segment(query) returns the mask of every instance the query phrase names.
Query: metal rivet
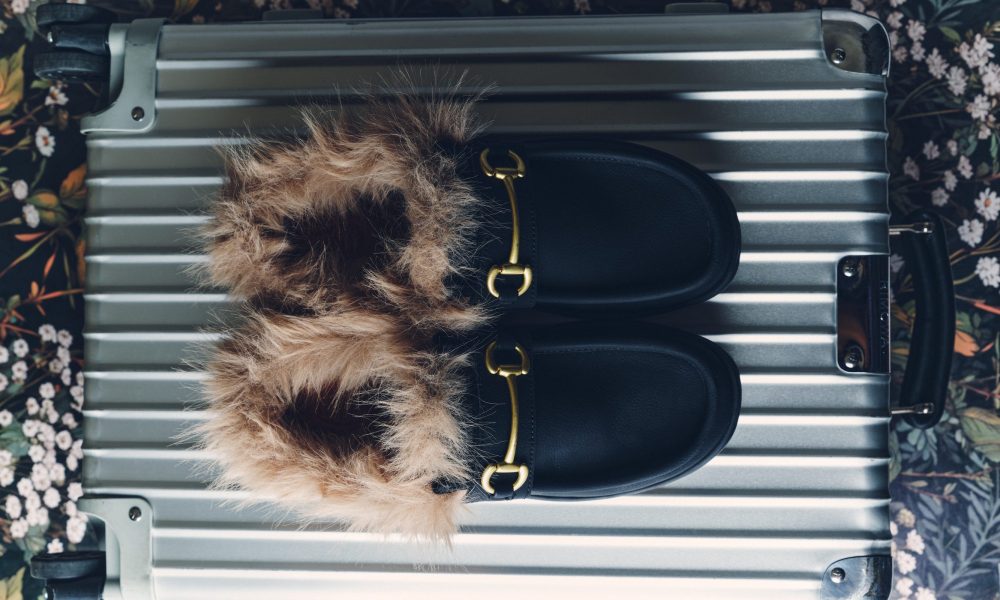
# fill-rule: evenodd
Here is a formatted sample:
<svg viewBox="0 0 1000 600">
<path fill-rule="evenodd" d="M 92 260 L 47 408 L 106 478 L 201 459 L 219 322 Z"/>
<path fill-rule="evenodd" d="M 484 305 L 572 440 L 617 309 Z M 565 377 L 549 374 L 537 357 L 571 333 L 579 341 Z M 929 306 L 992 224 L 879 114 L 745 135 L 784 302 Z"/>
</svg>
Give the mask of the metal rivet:
<svg viewBox="0 0 1000 600">
<path fill-rule="evenodd" d="M 851 278 L 855 277 L 859 273 L 858 263 L 852 260 L 847 260 L 842 263 L 841 271 L 842 275 L 846 277 Z"/>
<path fill-rule="evenodd" d="M 833 63 L 838 65 L 843 63 L 847 59 L 847 54 L 845 50 L 841 48 L 835 48 L 831 54 L 831 59 Z"/>
<path fill-rule="evenodd" d="M 863 365 L 864 361 L 864 352 L 858 345 L 851 345 L 846 350 L 843 356 L 843 364 L 844 368 L 851 371 L 860 369 Z"/>
<path fill-rule="evenodd" d="M 144 118 L 145 114 L 144 109 L 141 107 L 137 106 L 132 109 L 131 114 L 132 118 L 136 121 L 140 121 Z"/>
<path fill-rule="evenodd" d="M 830 577 L 831 581 L 838 584 L 843 582 L 846 578 L 846 573 L 844 569 L 838 567 L 830 570 Z"/>
<path fill-rule="evenodd" d="M 130 520 L 135 521 L 139 521 L 142 517 L 142 510 L 138 507 L 134 506 L 129 509 L 128 516 Z"/>
</svg>

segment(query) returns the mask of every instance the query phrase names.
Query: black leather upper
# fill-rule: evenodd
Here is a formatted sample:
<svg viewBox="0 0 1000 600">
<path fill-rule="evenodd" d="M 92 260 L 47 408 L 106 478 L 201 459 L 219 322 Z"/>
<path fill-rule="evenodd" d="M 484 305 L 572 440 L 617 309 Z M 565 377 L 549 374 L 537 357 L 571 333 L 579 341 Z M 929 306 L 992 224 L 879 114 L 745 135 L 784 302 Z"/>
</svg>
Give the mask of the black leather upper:
<svg viewBox="0 0 1000 600">
<path fill-rule="evenodd" d="M 718 453 L 732 435 L 740 408 L 740 387 L 737 369 L 727 354 L 711 342 L 694 335 L 643 324 L 590 324 L 565 325 L 538 331 L 509 331 L 485 338 L 482 345 L 493 339 L 501 340 L 496 356 L 509 363 L 517 363 L 514 342 L 526 349 L 532 362 L 529 375 L 516 378 L 520 408 L 516 463 L 530 465 L 527 485 L 512 494 L 513 475 L 497 475 L 491 480 L 498 494 L 486 495 L 477 478 L 488 463 L 502 461 L 510 433 L 510 398 L 505 380 L 486 371 L 481 352 L 476 355 L 468 376 L 467 408 L 476 423 L 473 442 L 478 456 L 473 468 L 476 481 L 464 482 L 471 501 L 531 497 L 549 499 L 586 499 L 629 493 L 666 482 L 693 470 Z"/>
<path fill-rule="evenodd" d="M 609 141 L 557 141 L 514 143 L 487 140 L 467 152 L 462 175 L 476 184 L 479 194 L 487 200 L 481 214 L 482 222 L 472 274 L 466 284 L 470 293 L 481 300 L 515 308 L 537 307 L 570 313 L 649 312 L 695 303 L 717 294 L 731 281 L 739 261 L 740 233 L 736 213 L 729 198 L 710 177 L 679 159 L 641 146 Z M 534 283 L 526 295 L 518 298 L 514 289 L 520 282 L 519 277 L 502 278 L 501 300 L 495 300 L 486 293 L 485 282 L 489 267 L 506 262 L 511 242 L 511 215 L 507 193 L 501 181 L 484 176 L 479 166 L 479 150 L 489 147 L 491 163 L 504 166 L 514 164 L 505 152 L 512 149 L 527 163 L 526 175 L 515 182 L 521 222 L 521 261 L 534 269 Z"/>
</svg>

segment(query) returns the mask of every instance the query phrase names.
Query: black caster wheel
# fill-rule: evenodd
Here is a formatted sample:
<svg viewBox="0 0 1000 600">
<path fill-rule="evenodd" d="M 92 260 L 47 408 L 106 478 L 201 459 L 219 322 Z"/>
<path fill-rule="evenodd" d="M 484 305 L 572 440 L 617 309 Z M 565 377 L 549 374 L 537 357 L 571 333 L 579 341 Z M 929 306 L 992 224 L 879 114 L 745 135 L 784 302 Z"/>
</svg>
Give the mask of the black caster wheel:
<svg viewBox="0 0 1000 600">
<path fill-rule="evenodd" d="M 74 50 L 56 50 L 34 55 L 34 72 L 40 78 L 74 83 L 87 82 L 104 82 L 108 80 L 110 68 L 109 59 L 105 56 L 100 56 L 86 52 Z"/>
<path fill-rule="evenodd" d="M 31 560 L 30 571 L 33 578 L 52 581 L 77 579 L 104 572 L 105 566 L 105 553 L 98 551 L 82 551 L 80 552 L 67 552 L 56 554 L 50 554 L 46 553 L 37 555 Z"/>
<path fill-rule="evenodd" d="M 109 24 L 116 22 L 116 15 L 107 10 L 85 4 L 53 3 L 47 3 L 37 7 L 36 20 L 40 29 L 45 29 L 55 24 Z"/>
<path fill-rule="evenodd" d="M 87 552 L 68 552 L 57 554 L 39 554 L 31 560 L 30 573 L 33 578 L 45 581 L 45 599 L 50 600 L 102 600 L 106 575 L 106 561 L 104 552 L 91 551 Z"/>
</svg>

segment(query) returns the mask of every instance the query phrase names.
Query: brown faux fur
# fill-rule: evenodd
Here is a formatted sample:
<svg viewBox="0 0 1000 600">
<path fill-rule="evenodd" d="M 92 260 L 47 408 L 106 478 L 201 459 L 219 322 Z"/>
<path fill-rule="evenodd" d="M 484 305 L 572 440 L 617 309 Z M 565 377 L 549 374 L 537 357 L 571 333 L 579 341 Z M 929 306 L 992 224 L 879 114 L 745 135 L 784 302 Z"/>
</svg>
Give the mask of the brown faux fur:
<svg viewBox="0 0 1000 600">
<path fill-rule="evenodd" d="M 463 384 L 457 373 L 468 357 L 434 351 L 430 342 L 435 330 L 464 331 L 483 324 L 487 316 L 478 308 L 450 294 L 445 280 L 463 270 L 462 256 L 468 256 L 474 196 L 469 185 L 456 177 L 456 157 L 441 149 L 442 145 L 462 145 L 479 131 L 473 119 L 473 100 L 446 94 L 422 99 L 413 94 L 389 98 L 371 93 L 364 108 L 305 114 L 308 136 L 299 142 L 254 143 L 228 154 L 228 182 L 213 207 L 214 218 L 206 233 L 210 280 L 244 299 L 245 322 L 217 346 L 209 364 L 206 388 L 210 417 L 195 433 L 223 468 L 217 485 L 247 489 L 255 499 L 276 501 L 308 519 L 342 519 L 352 529 L 444 538 L 455 530 L 455 517 L 465 493 L 434 494 L 431 483 L 440 480 L 469 480 L 465 415 L 457 407 Z"/>
<path fill-rule="evenodd" d="M 413 93 L 391 96 L 373 92 L 363 96 L 366 108 L 346 107 L 335 113 L 316 109 L 303 113 L 308 135 L 302 142 L 263 142 L 234 146 L 227 155 L 228 180 L 214 205 L 214 219 L 205 234 L 211 261 L 208 266 L 211 282 L 227 287 L 236 296 L 247 298 L 263 295 L 292 307 L 321 311 L 341 302 L 345 296 L 381 300 L 418 326 L 468 329 L 484 319 L 479 308 L 454 298 L 445 285 L 447 278 L 463 270 L 470 232 L 476 225 L 469 211 L 477 200 L 469 184 L 456 176 L 457 158 L 441 146 L 461 147 L 480 131 L 473 114 L 475 99 L 461 99 L 454 93 L 439 93 L 427 100 Z"/>
</svg>

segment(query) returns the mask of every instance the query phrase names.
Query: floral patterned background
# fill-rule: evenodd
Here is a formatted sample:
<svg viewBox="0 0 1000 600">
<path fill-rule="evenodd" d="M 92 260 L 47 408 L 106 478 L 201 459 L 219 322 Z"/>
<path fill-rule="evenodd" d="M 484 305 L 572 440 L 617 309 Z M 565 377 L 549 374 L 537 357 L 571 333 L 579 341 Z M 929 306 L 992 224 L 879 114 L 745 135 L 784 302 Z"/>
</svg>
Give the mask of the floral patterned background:
<svg viewBox="0 0 1000 600">
<path fill-rule="evenodd" d="M 892 506 L 895 566 L 893 599 L 1000 600 L 1000 344 L 1000 159 L 1000 126 L 997 122 L 1000 88 L 1000 1 L 984 0 L 731 0 L 732 10 L 763 12 L 846 6 L 882 18 L 890 32 L 893 50 L 889 108 L 890 197 L 892 210 L 901 216 L 919 207 L 935 210 L 947 222 L 958 307 L 955 359 L 944 418 L 937 428 L 925 432 L 895 421 L 892 434 Z M 84 401 L 81 347 L 83 260 L 80 222 L 86 199 L 85 146 L 77 123 L 97 102 L 97 89 L 33 78 L 31 58 L 42 45 L 33 17 L 41 0 L 0 0 L 0 269 L 0 600 L 39 598 L 41 586 L 25 574 L 25 561 L 40 551 L 58 552 L 90 542 L 85 516 L 79 514 L 82 409 Z M 125 19 L 155 14 L 182 23 L 255 19 L 266 9 L 314 8 L 333 18 L 631 12 L 662 12 L 665 0 L 132 0 L 107 4 Z M 904 259 L 893 253 L 894 365 L 898 374 L 907 360 L 909 327 L 914 315 L 912 284 Z"/>
</svg>

